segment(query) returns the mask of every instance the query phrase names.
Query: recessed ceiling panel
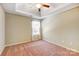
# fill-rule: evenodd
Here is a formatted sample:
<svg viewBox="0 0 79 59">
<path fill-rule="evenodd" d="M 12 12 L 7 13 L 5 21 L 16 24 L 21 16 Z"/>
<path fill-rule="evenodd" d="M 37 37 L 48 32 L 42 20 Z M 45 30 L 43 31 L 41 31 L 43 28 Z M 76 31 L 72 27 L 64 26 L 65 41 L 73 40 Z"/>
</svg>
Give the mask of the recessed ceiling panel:
<svg viewBox="0 0 79 59">
<path fill-rule="evenodd" d="M 41 4 L 43 3 L 3 3 L 2 4 L 2 5 L 6 12 L 9 12 L 17 14 L 23 14 L 21 15 L 25 14 L 24 15 L 32 16 L 34 18 L 41 18 L 48 15 L 53 13 L 53 11 L 54 13 L 56 9 L 57 10 L 61 7 L 67 5 L 69 3 L 47 3 L 48 5 L 49 5 L 49 8 L 43 7 L 45 6 L 40 7 L 40 12 L 39 9 L 37 6 L 37 4 Z M 47 4 L 45 3 L 42 4 L 45 4 Z"/>
</svg>

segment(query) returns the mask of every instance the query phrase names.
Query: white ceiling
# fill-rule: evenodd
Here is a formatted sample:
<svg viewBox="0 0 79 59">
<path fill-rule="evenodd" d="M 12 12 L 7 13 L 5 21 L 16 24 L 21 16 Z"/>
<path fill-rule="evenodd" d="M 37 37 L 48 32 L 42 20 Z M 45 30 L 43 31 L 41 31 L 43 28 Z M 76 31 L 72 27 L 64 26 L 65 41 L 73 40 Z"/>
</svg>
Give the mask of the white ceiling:
<svg viewBox="0 0 79 59">
<path fill-rule="evenodd" d="M 38 8 L 36 6 L 37 3 L 2 3 L 2 5 L 5 11 L 9 13 L 20 14 L 18 15 L 28 16 L 32 16 L 30 17 L 39 19 L 44 18 L 44 17 L 49 15 L 53 13 L 55 10 L 55 13 L 57 9 L 58 10 L 60 8 L 67 6 L 67 8 L 70 4 L 71 6 L 71 3 L 49 3 L 50 7 L 48 8 L 43 8 L 45 7 L 41 8 L 41 17 L 39 14 Z"/>
</svg>

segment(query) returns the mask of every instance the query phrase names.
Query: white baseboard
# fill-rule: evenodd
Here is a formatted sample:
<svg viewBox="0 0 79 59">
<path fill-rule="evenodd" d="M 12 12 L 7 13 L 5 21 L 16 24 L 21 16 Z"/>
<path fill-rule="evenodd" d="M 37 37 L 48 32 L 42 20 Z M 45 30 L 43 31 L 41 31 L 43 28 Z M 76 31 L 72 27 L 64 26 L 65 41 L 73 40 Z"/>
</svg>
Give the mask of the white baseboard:
<svg viewBox="0 0 79 59">
<path fill-rule="evenodd" d="M 26 41 L 22 42 L 15 43 L 9 44 L 8 44 L 4 47 L 11 46 L 24 43 L 35 42 L 33 41 Z M 37 41 L 36 39 L 35 41 Z M 41 40 L 41 39 L 40 38 L 40 40 Z"/>
<path fill-rule="evenodd" d="M 44 41 L 46 41 L 52 44 L 52 43 L 56 45 L 67 49 L 75 52 L 79 53 L 79 50 L 75 50 L 77 49 L 70 48 L 66 46 L 61 45 L 53 42 L 51 42 L 47 40 Z"/>
<path fill-rule="evenodd" d="M 0 56 L 5 48 L 5 45 L 0 51 Z"/>
<path fill-rule="evenodd" d="M 79 52 L 78 50 L 71 48 L 58 44 L 57 44 L 53 42 L 51 42 L 47 40 L 44 41 L 46 41 L 52 44 L 52 43 L 59 46 L 67 49 L 75 52 Z M 5 47 L 15 45 L 25 43 L 29 43 L 27 42 L 21 42 L 17 43 L 14 43 L 6 45 L 2 50 L 3 51 Z M 1 51 L 0 55 L 2 53 Z"/>
<path fill-rule="evenodd" d="M 26 40 L 25 42 L 21 42 L 17 43 L 7 44 L 6 47 L 9 46 L 11 46 L 24 43 L 28 43 Z"/>
</svg>

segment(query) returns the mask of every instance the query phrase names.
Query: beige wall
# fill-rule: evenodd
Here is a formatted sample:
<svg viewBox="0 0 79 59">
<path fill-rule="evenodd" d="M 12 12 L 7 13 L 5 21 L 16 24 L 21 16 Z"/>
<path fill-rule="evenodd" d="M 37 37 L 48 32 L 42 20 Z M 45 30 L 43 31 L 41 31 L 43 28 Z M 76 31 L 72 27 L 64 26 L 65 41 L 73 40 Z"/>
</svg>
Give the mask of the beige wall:
<svg viewBox="0 0 79 59">
<path fill-rule="evenodd" d="M 3 9 L 0 5 L 0 54 L 1 54 L 5 46 L 5 14 Z"/>
<path fill-rule="evenodd" d="M 32 36 L 31 32 L 32 34 L 31 30 L 32 32 L 31 27 L 31 18 L 30 17 L 22 16 L 17 15 L 13 14 L 6 13 L 6 29 L 5 27 L 6 31 L 6 45 L 11 45 L 20 43 L 24 42 L 28 42 L 31 41 L 31 34 Z"/>
<path fill-rule="evenodd" d="M 53 16 L 50 16 L 43 20 L 42 24 L 43 38 L 43 39 L 48 41 L 59 45 L 65 47 L 73 49 L 79 51 L 79 7 L 75 7 L 77 8 L 74 8 L 70 10 L 64 12 Z"/>
</svg>

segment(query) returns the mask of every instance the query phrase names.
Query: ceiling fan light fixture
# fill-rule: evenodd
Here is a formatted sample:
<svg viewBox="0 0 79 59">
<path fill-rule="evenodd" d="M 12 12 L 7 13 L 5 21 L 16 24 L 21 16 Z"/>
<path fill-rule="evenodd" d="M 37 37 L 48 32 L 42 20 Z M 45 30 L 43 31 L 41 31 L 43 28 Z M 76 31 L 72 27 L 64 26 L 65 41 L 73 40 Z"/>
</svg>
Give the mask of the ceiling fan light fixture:
<svg viewBox="0 0 79 59">
<path fill-rule="evenodd" d="M 38 8 L 41 8 L 41 4 L 36 4 L 37 9 Z"/>
</svg>

